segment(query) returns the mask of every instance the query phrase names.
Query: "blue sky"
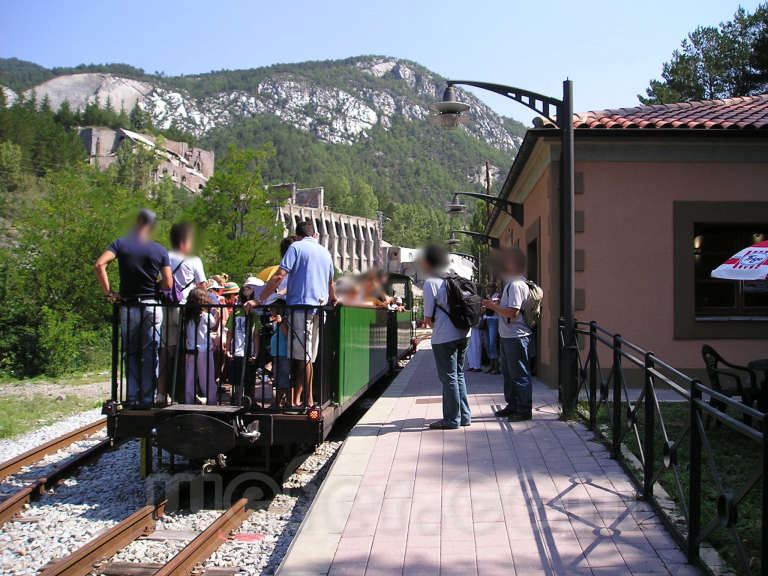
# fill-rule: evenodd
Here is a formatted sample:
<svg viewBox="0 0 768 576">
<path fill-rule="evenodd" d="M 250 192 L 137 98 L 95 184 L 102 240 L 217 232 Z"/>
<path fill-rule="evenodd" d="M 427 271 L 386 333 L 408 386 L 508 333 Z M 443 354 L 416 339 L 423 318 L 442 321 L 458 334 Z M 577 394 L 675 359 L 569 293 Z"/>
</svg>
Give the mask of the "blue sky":
<svg viewBox="0 0 768 576">
<path fill-rule="evenodd" d="M 341 58 L 364 54 L 381 54 L 412 59 L 445 76 L 509 84 L 557 96 L 565 76 L 573 79 L 576 111 L 637 105 L 637 98 L 687 33 L 698 25 L 715 24 L 731 17 L 739 4 L 728 0 L 604 1 L 554 0 L 537 2 L 510 0 L 465 1 L 373 0 L 330 0 L 296 1 L 236 0 L 168 2 L 156 1 L 3 0 L 0 9 L 0 56 L 21 58 L 47 66 L 62 66 L 96 62 L 123 62 L 169 75 L 261 66 L 277 63 Z M 532 115 L 526 108 L 500 97 L 477 93 L 498 112 L 529 122 Z M 740 3 L 751 12 L 758 2 L 750 0 Z"/>
</svg>

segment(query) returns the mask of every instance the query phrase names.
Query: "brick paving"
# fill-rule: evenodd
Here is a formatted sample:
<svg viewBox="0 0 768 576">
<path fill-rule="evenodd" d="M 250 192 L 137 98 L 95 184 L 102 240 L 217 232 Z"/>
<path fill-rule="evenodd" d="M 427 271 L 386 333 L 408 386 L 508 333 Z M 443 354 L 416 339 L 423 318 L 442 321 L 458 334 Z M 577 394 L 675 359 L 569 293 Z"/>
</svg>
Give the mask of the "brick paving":
<svg viewBox="0 0 768 576">
<path fill-rule="evenodd" d="M 458 575 L 612 575 L 635 574 L 694 575 L 700 572 L 685 563 L 685 556 L 646 503 L 634 500 L 634 488 L 618 464 L 581 424 L 558 421 L 557 392 L 538 382 L 534 390 L 534 420 L 520 424 L 493 417 L 493 411 L 502 406 L 501 377 L 467 372 L 473 419 L 471 427 L 445 431 L 430 431 L 425 425 L 441 416 L 440 386 L 435 373 L 431 349 L 422 349 L 349 434 L 278 572 L 282 576 Z"/>
</svg>

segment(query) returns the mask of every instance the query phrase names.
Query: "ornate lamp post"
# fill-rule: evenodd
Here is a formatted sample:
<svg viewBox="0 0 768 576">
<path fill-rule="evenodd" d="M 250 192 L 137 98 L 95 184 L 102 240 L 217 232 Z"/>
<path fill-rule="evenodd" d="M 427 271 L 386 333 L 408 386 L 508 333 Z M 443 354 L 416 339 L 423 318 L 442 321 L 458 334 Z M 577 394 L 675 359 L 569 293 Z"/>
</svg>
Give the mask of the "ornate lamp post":
<svg viewBox="0 0 768 576">
<path fill-rule="evenodd" d="M 559 261 L 560 283 L 559 316 L 564 323 L 566 342 L 572 342 L 575 292 L 574 283 L 574 159 L 573 94 L 572 81 L 564 80 L 562 100 L 522 89 L 493 83 L 458 80 L 449 80 L 443 96 L 443 100 L 432 105 L 431 109 L 437 113 L 429 119 L 446 128 L 453 128 L 468 121 L 464 113 L 470 108 L 466 103 L 457 102 L 454 85 L 472 86 L 496 93 L 521 103 L 549 120 L 560 130 L 562 142 L 561 147 L 559 205 Z M 576 356 L 570 347 L 558 347 L 559 379 L 560 398 L 564 413 L 569 414 L 575 410 L 577 395 L 577 373 Z M 502 207 L 522 225 L 523 218 L 522 207 L 517 215 L 506 200 L 477 194 L 478 198 Z"/>
</svg>

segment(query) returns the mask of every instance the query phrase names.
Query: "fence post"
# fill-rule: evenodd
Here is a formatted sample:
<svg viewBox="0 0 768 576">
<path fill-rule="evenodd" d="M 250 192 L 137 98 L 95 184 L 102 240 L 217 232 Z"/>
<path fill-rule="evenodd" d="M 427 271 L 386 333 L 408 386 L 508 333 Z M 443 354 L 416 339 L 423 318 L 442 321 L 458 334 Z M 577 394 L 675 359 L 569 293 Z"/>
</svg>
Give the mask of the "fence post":
<svg viewBox="0 0 768 576">
<path fill-rule="evenodd" d="M 762 420 L 762 430 L 763 434 L 762 449 L 762 507 L 761 530 L 761 544 L 760 571 L 762 576 L 768 576 L 768 413 L 764 413 Z"/>
<path fill-rule="evenodd" d="M 643 470 L 643 499 L 651 499 L 653 495 L 653 481 L 655 458 L 654 433 L 655 421 L 655 403 L 653 383 L 653 377 L 650 371 L 654 367 L 653 352 L 647 352 L 645 356 L 644 369 L 644 386 L 645 390 L 644 407 L 644 454 L 645 456 Z"/>
<path fill-rule="evenodd" d="M 112 351 L 111 366 L 111 400 L 118 402 L 122 399 L 119 397 L 118 386 L 119 356 L 119 339 L 120 335 L 119 328 L 119 305 L 113 302 L 112 313 L 112 338 L 111 347 Z"/>
<path fill-rule="evenodd" d="M 596 427 L 597 405 L 597 382 L 598 378 L 597 369 L 598 364 L 597 359 L 597 325 L 596 321 L 591 321 L 590 326 L 588 363 L 589 361 L 589 423 L 590 429 L 594 430 Z"/>
<path fill-rule="evenodd" d="M 612 401 L 612 457 L 615 459 L 619 458 L 621 451 L 620 447 L 622 426 L 621 421 L 621 396 L 623 375 L 621 369 L 621 336 L 617 334 L 613 336 L 613 364 L 612 368 L 613 372 L 612 377 L 613 384 Z"/>
<path fill-rule="evenodd" d="M 698 424 L 698 408 L 695 402 L 701 398 L 700 381 L 694 380 L 691 384 L 690 395 L 689 428 L 689 458 L 688 531 L 687 553 L 688 563 L 695 563 L 699 557 L 699 543 L 701 528 L 701 439 Z"/>
</svg>

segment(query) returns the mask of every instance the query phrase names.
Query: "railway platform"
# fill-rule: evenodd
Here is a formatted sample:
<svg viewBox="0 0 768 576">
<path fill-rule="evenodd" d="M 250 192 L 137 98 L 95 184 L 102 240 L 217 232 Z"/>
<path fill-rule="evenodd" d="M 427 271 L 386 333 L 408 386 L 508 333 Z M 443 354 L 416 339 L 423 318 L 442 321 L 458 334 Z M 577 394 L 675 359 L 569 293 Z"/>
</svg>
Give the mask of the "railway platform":
<svg viewBox="0 0 768 576">
<path fill-rule="evenodd" d="M 558 420 L 557 392 L 538 381 L 534 389 L 534 420 L 517 424 L 495 418 L 492 412 L 502 406 L 501 377 L 477 373 L 466 373 L 473 418 L 471 427 L 444 431 L 428 430 L 427 424 L 441 415 L 440 385 L 436 376 L 432 354 L 427 342 L 353 429 L 332 466 L 278 572 L 278 576 L 468 575 L 590 575 L 659 574 L 680 576 L 697 574 L 648 504 L 635 499 L 633 486 L 620 466 L 582 424 Z"/>
</svg>

